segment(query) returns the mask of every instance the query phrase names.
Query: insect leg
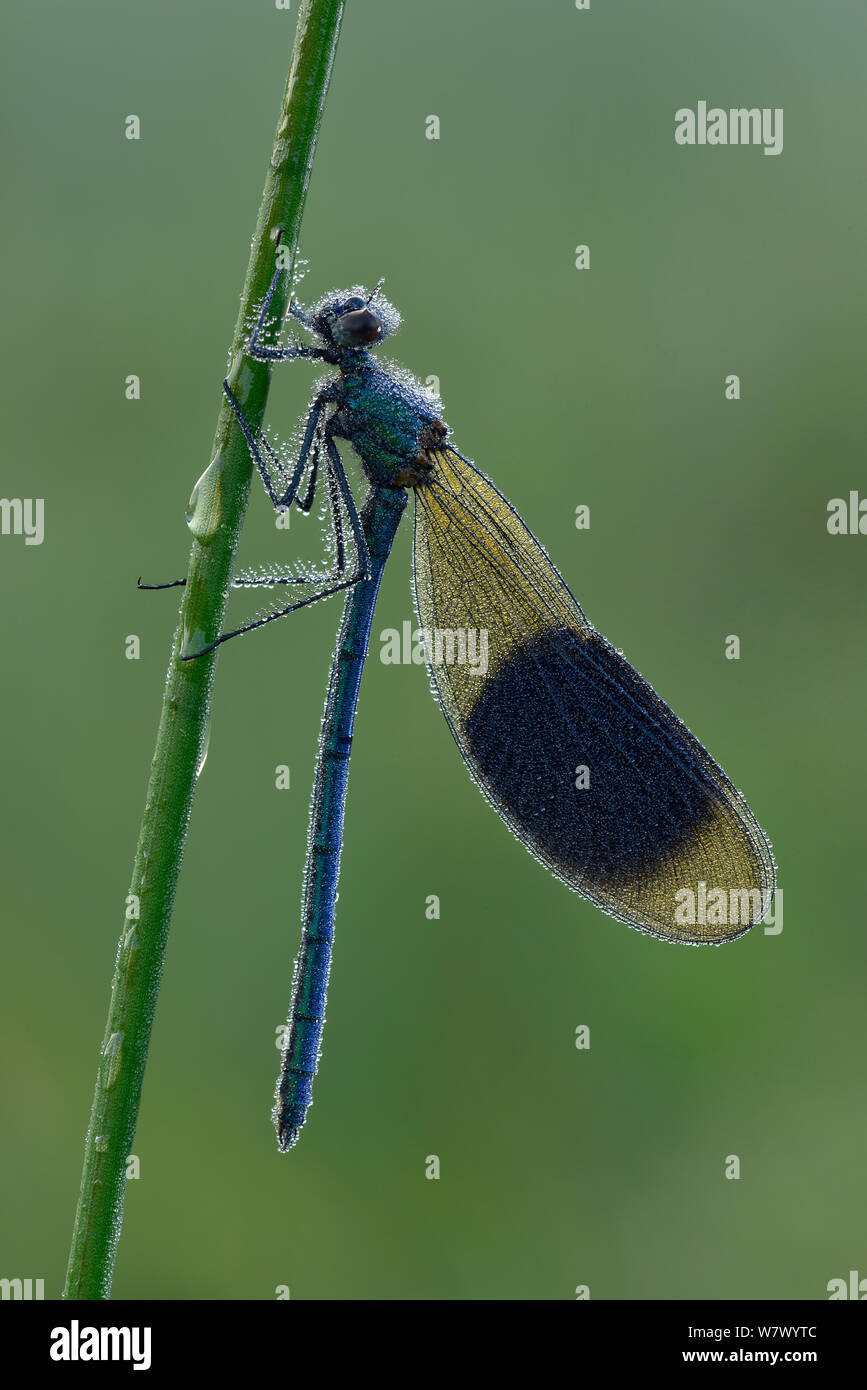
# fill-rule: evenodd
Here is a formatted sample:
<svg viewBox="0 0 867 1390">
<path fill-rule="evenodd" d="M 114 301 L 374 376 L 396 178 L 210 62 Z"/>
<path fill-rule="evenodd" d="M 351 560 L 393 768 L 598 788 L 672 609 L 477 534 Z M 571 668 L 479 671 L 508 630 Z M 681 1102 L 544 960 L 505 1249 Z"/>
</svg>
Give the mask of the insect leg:
<svg viewBox="0 0 867 1390">
<path fill-rule="evenodd" d="M 289 603 L 283 608 L 263 616 L 221 635 L 211 643 L 196 652 L 181 655 L 181 660 L 193 660 L 210 652 L 227 640 L 265 625 L 333 594 L 352 587 L 370 575 L 369 553 L 358 513 L 340 456 L 332 438 L 326 433 L 325 442 L 329 458 L 329 477 L 336 481 L 334 497 L 341 500 L 347 515 L 358 555 L 358 564 L 354 574 L 345 575 L 345 558 L 343 570 L 335 573 L 322 589 L 315 593 Z M 278 577 L 245 585 L 236 581 L 237 587 L 268 587 L 280 582 L 297 582 L 296 577 L 286 576 L 282 580 Z M 339 559 L 344 556 L 342 521 L 336 532 Z"/>
<path fill-rule="evenodd" d="M 310 482 L 305 497 L 299 501 L 296 495 L 302 477 L 311 455 L 311 450 L 327 399 L 327 392 L 320 393 L 314 400 L 309 412 L 300 453 L 290 482 L 282 496 L 278 496 L 252 430 L 227 382 L 222 384 L 243 432 L 251 455 L 257 466 L 267 494 L 273 506 L 279 511 L 287 509 L 294 501 L 305 514 L 311 509 L 315 491 L 318 456 L 314 450 Z M 279 453 L 270 442 L 264 432 L 259 430 L 258 438 L 269 458 L 279 468 L 284 468 L 285 464 Z M 186 578 L 159 584 L 142 584 L 140 577 L 137 582 L 137 589 L 153 591 L 183 586 L 187 583 Z"/>
<path fill-rule="evenodd" d="M 324 355 L 324 349 L 299 345 L 294 345 L 287 348 L 271 347 L 260 341 L 265 331 L 272 301 L 281 277 L 287 268 L 278 264 L 273 275 L 255 326 L 244 346 L 248 355 L 259 361 L 284 361 L 298 358 L 321 359 Z M 292 300 L 289 307 L 290 313 L 307 328 L 313 330 L 312 319 Z M 277 243 L 278 249 L 281 234 L 278 234 Z"/>
<path fill-rule="evenodd" d="M 325 442 L 331 467 L 350 522 L 357 553 L 363 567 L 357 578 L 369 578 L 368 550 L 361 523 L 342 460 L 333 437 L 326 425 Z M 342 533 L 336 533 L 339 554 L 341 549 Z"/>
<path fill-rule="evenodd" d="M 321 393 L 314 401 L 309 412 L 301 448 L 291 481 L 282 496 L 278 496 L 252 430 L 227 383 L 223 382 L 223 386 L 245 436 L 251 456 L 256 463 L 267 494 L 276 510 L 283 510 L 295 503 L 303 513 L 309 512 L 313 503 L 318 465 L 318 451 L 312 449 L 327 399 L 327 392 Z M 263 432 L 259 431 L 259 440 L 271 461 L 281 468 L 285 467 L 285 462 Z M 145 584 L 138 578 L 137 589 L 152 591 L 184 586 L 186 578 L 159 584 Z M 312 452 L 311 477 L 305 497 L 301 500 L 295 495 Z M 241 587 L 238 581 L 234 581 L 233 587 Z"/>
<path fill-rule="evenodd" d="M 308 331 L 315 332 L 315 326 L 312 317 L 294 300 L 290 300 L 289 313 L 305 327 Z"/>
<path fill-rule="evenodd" d="M 346 575 L 346 558 L 344 524 L 342 510 L 345 506 L 333 466 L 329 458 L 326 464 L 326 474 L 329 496 L 332 532 L 334 537 L 336 558 L 334 571 L 325 582 L 326 586 Z M 291 584 L 308 584 L 312 582 L 309 576 L 275 573 L 256 576 L 240 576 L 233 579 L 232 588 L 267 588 Z M 302 511 L 308 512 L 312 508 L 313 494 L 318 466 L 318 452 L 314 457 L 310 490 L 303 503 L 299 500 L 297 504 Z"/>
<path fill-rule="evenodd" d="M 327 386 L 313 401 L 309 411 L 299 456 L 291 479 L 283 494 L 279 496 L 275 490 L 267 467 L 260 451 L 257 436 L 270 460 L 280 468 L 285 468 L 284 461 L 261 429 L 255 434 L 243 413 L 227 381 L 223 381 L 223 388 L 244 434 L 250 454 L 258 469 L 268 497 L 277 511 L 290 507 L 295 498 L 300 481 L 306 467 L 315 436 L 325 407 L 330 398 Z"/>
<path fill-rule="evenodd" d="M 140 577 L 137 581 L 137 588 L 140 590 L 146 590 L 151 591 L 167 589 L 186 585 L 186 578 L 159 584 L 143 584 Z"/>
</svg>

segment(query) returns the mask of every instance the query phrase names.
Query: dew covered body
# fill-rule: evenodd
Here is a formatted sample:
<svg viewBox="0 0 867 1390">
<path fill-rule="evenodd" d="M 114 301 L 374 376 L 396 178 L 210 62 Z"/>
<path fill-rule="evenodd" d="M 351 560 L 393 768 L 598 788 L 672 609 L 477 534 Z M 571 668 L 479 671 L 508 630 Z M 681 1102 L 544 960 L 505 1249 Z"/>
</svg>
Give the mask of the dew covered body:
<svg viewBox="0 0 867 1390">
<path fill-rule="evenodd" d="M 437 443 L 445 439 L 448 431 L 441 419 L 438 404 L 419 384 L 403 374 L 399 377 L 368 358 L 342 376 L 334 386 L 335 408 L 330 424 L 335 436 L 348 440 L 361 458 L 370 481 L 376 485 L 388 487 L 417 485 L 431 469 L 430 453 Z"/>
<path fill-rule="evenodd" d="M 439 402 L 402 369 L 381 365 L 370 353 L 400 322 L 393 307 L 358 288 L 326 296 L 310 313 L 292 305 L 293 316 L 316 338 L 316 346 L 270 349 L 253 335 L 249 350 L 267 361 L 307 357 L 337 369 L 319 388 L 310 408 L 299 460 L 285 494 L 276 496 L 254 436 L 225 384 L 269 494 L 277 507 L 295 502 L 308 460 L 324 457 L 332 498 L 343 496 L 348 522 L 334 521 L 337 536 L 350 529 L 360 554 L 358 572 L 318 594 L 347 590 L 320 739 L 302 908 L 303 928 L 274 1115 L 282 1150 L 295 1144 L 311 1099 L 324 1022 L 350 752 L 360 682 L 381 574 L 410 491 L 415 492 L 414 583 L 419 620 L 425 632 L 485 632 L 487 659 L 484 671 L 456 662 L 429 661 L 430 681 L 467 768 L 489 802 L 523 845 L 559 878 L 612 916 L 664 941 L 718 945 L 740 936 L 767 913 L 775 886 L 771 848 L 744 799 L 697 739 L 616 649 L 594 629 L 543 548 L 492 482 L 451 445 Z M 372 486 L 359 515 L 355 512 L 336 442 L 351 443 Z M 269 616 L 281 616 L 309 601 L 305 598 Z M 690 897 L 703 905 L 698 917 L 687 910 Z"/>
</svg>

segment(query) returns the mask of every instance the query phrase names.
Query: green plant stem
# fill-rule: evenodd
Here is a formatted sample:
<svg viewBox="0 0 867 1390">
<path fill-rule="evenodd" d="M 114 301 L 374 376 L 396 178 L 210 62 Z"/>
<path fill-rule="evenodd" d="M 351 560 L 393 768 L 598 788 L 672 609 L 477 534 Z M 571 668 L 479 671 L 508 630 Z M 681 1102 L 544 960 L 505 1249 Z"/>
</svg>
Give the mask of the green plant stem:
<svg viewBox="0 0 867 1390">
<path fill-rule="evenodd" d="M 178 659 L 185 645 L 191 652 L 213 640 L 222 630 L 232 570 L 249 492 L 252 462 L 231 408 L 223 397 L 214 443 L 213 461 L 198 483 L 190 525 L 194 538 L 179 625 L 175 635 L 123 929 L 118 948 L 107 1023 L 100 1057 L 64 1296 L 73 1299 L 108 1299 L 123 1215 L 127 1159 L 133 1144 L 145 1065 L 175 892 L 197 776 L 206 747 L 209 706 L 217 653 L 187 662 Z M 243 357 L 243 343 L 252 313 L 265 294 L 274 269 L 276 232 L 282 230 L 281 244 L 293 260 L 345 0 L 304 0 L 299 16 L 289 75 L 264 188 L 233 341 L 231 383 L 246 417 L 254 427 L 261 423 L 270 383 L 270 366 Z M 272 313 L 283 320 L 288 274 L 272 304 Z"/>
</svg>

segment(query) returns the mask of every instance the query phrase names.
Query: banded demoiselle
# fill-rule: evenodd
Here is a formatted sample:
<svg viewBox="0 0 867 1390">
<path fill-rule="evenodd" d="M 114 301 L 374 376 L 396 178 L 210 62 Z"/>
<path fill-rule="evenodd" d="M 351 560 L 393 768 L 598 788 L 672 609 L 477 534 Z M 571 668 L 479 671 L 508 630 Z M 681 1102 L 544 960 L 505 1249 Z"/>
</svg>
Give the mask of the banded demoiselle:
<svg viewBox="0 0 867 1390">
<path fill-rule="evenodd" d="M 259 361 L 313 360 L 337 369 L 310 402 L 298 459 L 287 461 L 261 430 L 252 431 L 227 381 L 223 384 L 274 508 L 310 509 L 324 473 L 334 539 L 334 572 L 313 591 L 223 636 L 191 657 L 337 591 L 347 591 L 320 737 L 305 872 L 302 933 L 273 1116 L 282 1152 L 294 1146 L 304 1122 L 320 1055 L 332 947 L 350 751 L 358 694 L 379 584 L 410 490 L 414 495 L 414 582 L 419 621 L 426 634 L 485 633 L 486 672 L 459 660 L 441 661 L 429 641 L 429 670 L 435 692 L 471 777 L 514 835 L 557 877 L 616 919 L 667 941 L 718 945 L 741 935 L 766 915 L 775 885 L 771 847 L 742 796 L 698 740 L 609 642 L 593 628 L 547 554 L 500 492 L 453 444 L 438 401 L 404 370 L 379 363 L 371 352 L 399 326 L 399 315 L 380 293 L 359 287 L 326 295 L 310 312 L 290 300 L 290 313 L 315 344 L 268 345 L 269 309 L 283 270 L 279 265 L 245 350 Z M 336 440 L 352 444 L 371 486 L 359 513 Z M 304 585 L 310 576 L 263 574 L 234 580 L 236 587 Z"/>
</svg>

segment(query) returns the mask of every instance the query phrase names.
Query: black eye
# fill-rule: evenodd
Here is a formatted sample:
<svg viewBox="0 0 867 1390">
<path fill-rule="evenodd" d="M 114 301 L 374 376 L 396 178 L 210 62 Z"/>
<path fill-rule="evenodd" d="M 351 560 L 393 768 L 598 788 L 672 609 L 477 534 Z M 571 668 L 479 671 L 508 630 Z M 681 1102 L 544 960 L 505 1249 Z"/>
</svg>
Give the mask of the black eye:
<svg viewBox="0 0 867 1390">
<path fill-rule="evenodd" d="M 383 326 L 379 316 L 365 305 L 363 300 L 361 308 L 348 310 L 338 317 L 332 328 L 333 340 L 344 347 L 363 347 L 372 345 L 383 338 Z"/>
</svg>

